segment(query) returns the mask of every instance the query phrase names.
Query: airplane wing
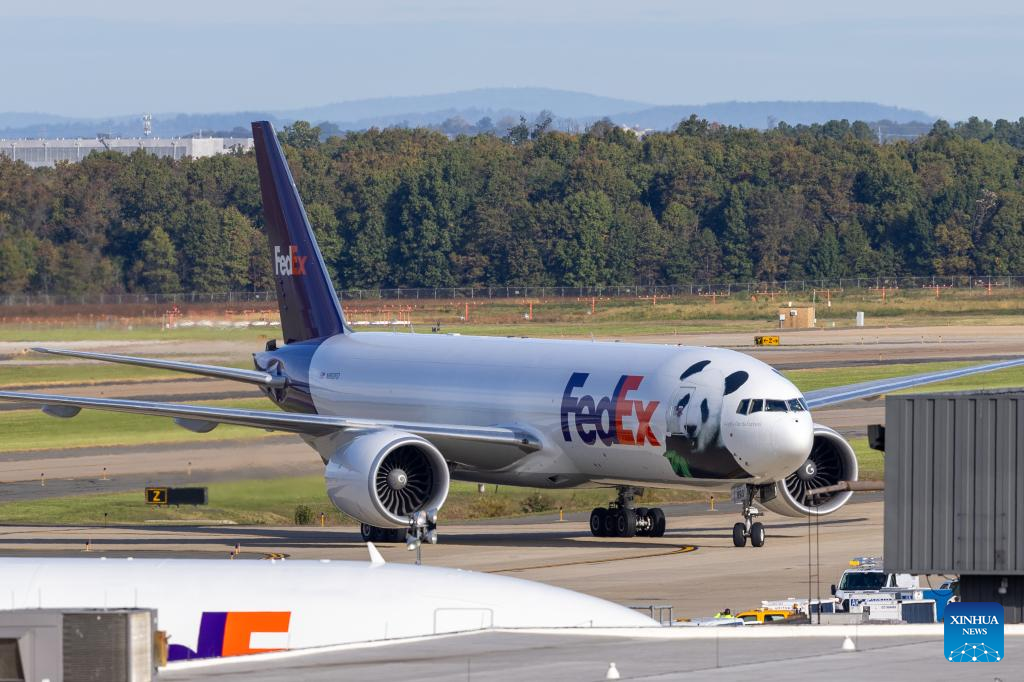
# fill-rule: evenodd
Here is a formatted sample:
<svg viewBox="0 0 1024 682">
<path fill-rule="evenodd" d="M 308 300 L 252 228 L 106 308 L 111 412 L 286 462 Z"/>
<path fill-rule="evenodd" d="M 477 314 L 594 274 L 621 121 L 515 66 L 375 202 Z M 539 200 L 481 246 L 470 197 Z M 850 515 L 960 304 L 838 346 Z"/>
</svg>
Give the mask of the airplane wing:
<svg viewBox="0 0 1024 682">
<path fill-rule="evenodd" d="M 869 398 L 900 390 L 975 374 L 994 371 L 1024 365 L 1024 358 L 1016 358 L 1000 362 L 922 374 L 884 379 L 816 390 L 805 393 L 804 398 L 810 409 L 819 408 L 857 399 Z"/>
<path fill-rule="evenodd" d="M 82 408 L 157 416 L 172 417 L 179 426 L 200 433 L 208 432 L 220 423 L 316 436 L 347 430 L 368 430 L 386 428 L 409 432 L 430 439 L 441 439 L 513 446 L 528 452 L 540 449 L 540 443 L 530 433 L 506 427 L 468 426 L 351 418 L 298 413 L 267 411 L 142 401 L 0 391 L 0 400 L 41 405 L 44 412 L 53 416 L 67 418 L 76 416 Z"/>
<path fill-rule="evenodd" d="M 81 351 L 63 350 L 35 347 L 30 350 L 41 353 L 123 364 L 182 372 L 278 388 L 285 384 L 285 377 L 273 375 L 262 371 L 223 367 L 169 360 L 165 360 Z"/>
</svg>

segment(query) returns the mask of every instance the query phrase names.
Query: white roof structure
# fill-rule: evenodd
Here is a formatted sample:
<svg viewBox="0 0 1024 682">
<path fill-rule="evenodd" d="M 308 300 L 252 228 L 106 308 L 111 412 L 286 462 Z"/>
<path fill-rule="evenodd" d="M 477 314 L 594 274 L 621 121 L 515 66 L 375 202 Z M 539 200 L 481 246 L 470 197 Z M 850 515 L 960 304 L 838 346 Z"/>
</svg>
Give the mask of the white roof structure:
<svg viewBox="0 0 1024 682">
<path fill-rule="evenodd" d="M 166 138 L 140 137 L 134 138 L 63 139 L 0 139 L 0 154 L 17 161 L 22 161 L 33 167 L 53 167 L 59 162 L 77 162 L 94 152 L 114 151 L 126 154 L 130 154 L 140 149 L 152 155 L 174 159 L 189 158 L 203 158 L 236 151 L 250 151 L 253 146 L 253 138 Z"/>
</svg>

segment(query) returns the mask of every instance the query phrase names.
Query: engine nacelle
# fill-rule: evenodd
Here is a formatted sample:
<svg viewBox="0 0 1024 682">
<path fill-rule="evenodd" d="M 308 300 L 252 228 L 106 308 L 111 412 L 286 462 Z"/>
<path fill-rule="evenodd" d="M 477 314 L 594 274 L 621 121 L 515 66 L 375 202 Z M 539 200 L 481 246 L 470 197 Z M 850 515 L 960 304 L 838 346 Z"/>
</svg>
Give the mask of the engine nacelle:
<svg viewBox="0 0 1024 682">
<path fill-rule="evenodd" d="M 839 433 L 828 427 L 815 424 L 812 450 L 806 462 L 795 472 L 775 484 L 775 496 L 761 503 L 766 508 L 783 515 L 795 517 L 830 514 L 844 505 L 852 495 L 852 491 L 845 491 L 816 495 L 805 501 L 805 491 L 833 485 L 843 481 L 856 481 L 858 477 L 858 465 L 856 455 L 852 447 Z"/>
<path fill-rule="evenodd" d="M 447 463 L 438 449 L 422 437 L 395 430 L 377 430 L 358 435 L 332 455 L 326 467 L 325 476 L 328 497 L 338 509 L 362 522 L 379 527 L 408 527 L 410 515 L 420 511 L 437 510 L 444 504 L 449 491 L 450 477 Z"/>
</svg>

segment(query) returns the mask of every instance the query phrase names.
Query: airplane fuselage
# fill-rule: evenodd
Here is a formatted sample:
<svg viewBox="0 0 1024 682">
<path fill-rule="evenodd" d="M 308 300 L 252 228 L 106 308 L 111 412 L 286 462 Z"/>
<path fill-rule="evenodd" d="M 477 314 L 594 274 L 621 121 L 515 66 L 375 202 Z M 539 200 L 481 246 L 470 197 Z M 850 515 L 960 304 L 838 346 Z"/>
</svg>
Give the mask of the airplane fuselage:
<svg viewBox="0 0 1024 682">
<path fill-rule="evenodd" d="M 283 372 L 298 389 L 276 397 L 283 408 L 359 418 L 509 427 L 531 434 L 542 446 L 536 453 L 510 458 L 508 449 L 478 444 L 446 448 L 443 453 L 452 463 L 452 477 L 460 480 L 546 487 L 590 485 L 646 485 L 666 487 L 726 488 L 739 483 L 765 483 L 783 478 L 804 463 L 811 449 L 813 424 L 794 385 L 769 366 L 745 354 L 725 349 L 663 345 L 426 334 L 364 332 L 333 336 L 321 342 L 297 344 L 256 355 L 256 367 Z M 337 439 L 326 446 L 311 442 L 327 458 Z M 751 410 L 751 401 L 759 401 L 760 409 Z"/>
</svg>

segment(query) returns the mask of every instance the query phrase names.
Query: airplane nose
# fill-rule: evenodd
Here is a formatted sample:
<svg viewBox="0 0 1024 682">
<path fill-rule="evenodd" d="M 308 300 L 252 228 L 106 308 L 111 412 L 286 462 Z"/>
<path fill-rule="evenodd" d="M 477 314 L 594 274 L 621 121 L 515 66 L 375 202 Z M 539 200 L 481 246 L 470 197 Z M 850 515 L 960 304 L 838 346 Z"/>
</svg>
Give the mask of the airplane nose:
<svg viewBox="0 0 1024 682">
<path fill-rule="evenodd" d="M 798 420 L 788 419 L 775 424 L 771 431 L 772 444 L 776 460 L 781 468 L 792 472 L 804 463 L 810 454 L 813 443 L 813 428 L 808 418 Z"/>
</svg>

